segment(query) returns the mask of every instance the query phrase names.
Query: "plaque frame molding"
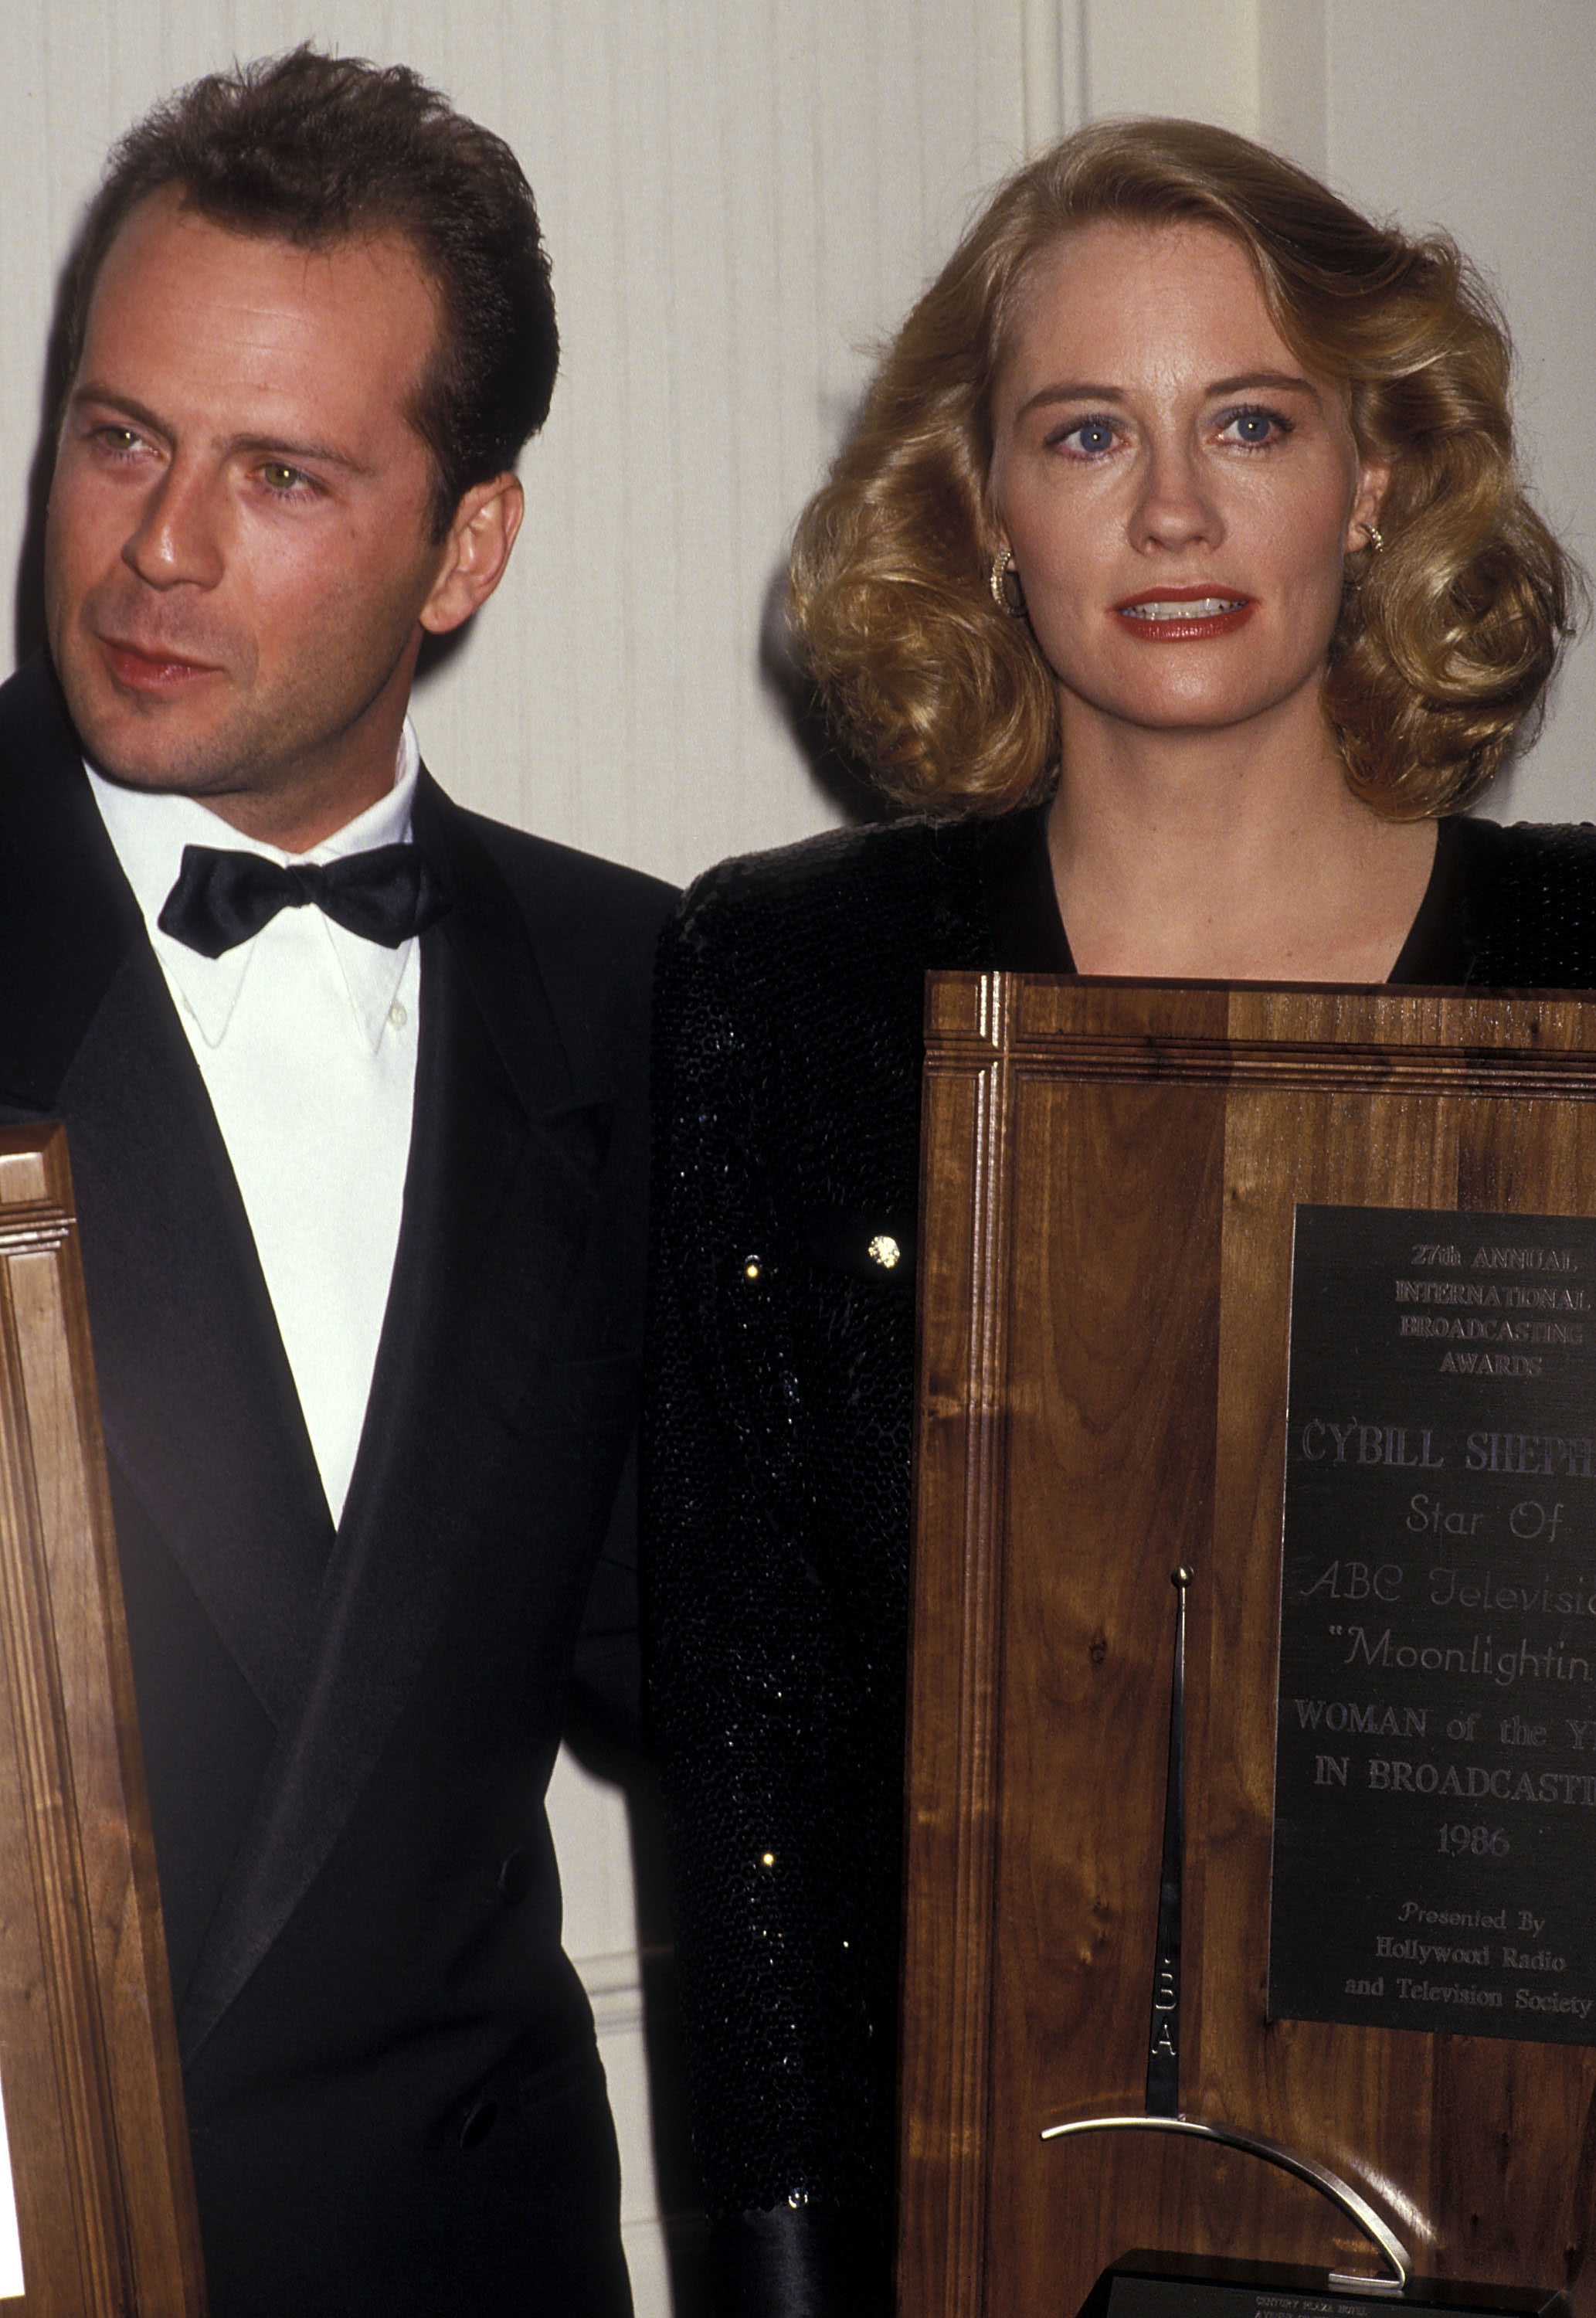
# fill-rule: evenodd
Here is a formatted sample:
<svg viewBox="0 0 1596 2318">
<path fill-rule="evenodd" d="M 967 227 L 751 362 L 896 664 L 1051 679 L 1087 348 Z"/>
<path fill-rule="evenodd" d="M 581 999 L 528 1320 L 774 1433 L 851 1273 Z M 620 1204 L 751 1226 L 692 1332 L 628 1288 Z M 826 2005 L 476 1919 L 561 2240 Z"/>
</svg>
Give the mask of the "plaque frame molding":
<svg viewBox="0 0 1596 2318">
<path fill-rule="evenodd" d="M 0 2064 L 22 2256 L 24 2294 L 0 2305 L 26 2318 L 204 2318 L 205 2289 L 178 2057 L 64 1129 L 49 1125 L 0 1132 Z"/>
</svg>

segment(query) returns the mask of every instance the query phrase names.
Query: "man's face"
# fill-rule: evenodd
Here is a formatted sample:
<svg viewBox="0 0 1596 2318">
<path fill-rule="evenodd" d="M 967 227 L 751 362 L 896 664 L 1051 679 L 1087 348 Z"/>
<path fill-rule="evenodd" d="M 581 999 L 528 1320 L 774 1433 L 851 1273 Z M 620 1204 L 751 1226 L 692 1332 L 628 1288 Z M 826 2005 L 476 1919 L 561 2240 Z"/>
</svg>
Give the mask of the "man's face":
<svg viewBox="0 0 1596 2318">
<path fill-rule="evenodd" d="M 319 251 L 232 231 L 184 208 L 176 192 L 162 192 L 138 207 L 112 245 L 94 289 L 58 447 L 47 525 L 46 587 L 49 644 L 76 729 L 96 766 L 127 786 L 194 795 L 235 825 L 296 850 L 318 841 L 392 786 L 399 733 L 424 626 L 455 625 L 440 609 L 457 543 L 429 540 L 432 456 L 404 413 L 437 332 L 437 298 L 406 243 L 396 238 L 347 240 Z"/>
</svg>

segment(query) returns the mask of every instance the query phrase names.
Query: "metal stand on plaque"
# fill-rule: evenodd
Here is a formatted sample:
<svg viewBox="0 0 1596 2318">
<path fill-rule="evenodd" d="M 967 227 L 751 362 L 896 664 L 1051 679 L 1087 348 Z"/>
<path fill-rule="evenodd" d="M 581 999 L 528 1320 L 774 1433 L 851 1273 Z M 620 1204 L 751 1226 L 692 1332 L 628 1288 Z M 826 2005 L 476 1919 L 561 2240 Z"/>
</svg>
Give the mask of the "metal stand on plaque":
<svg viewBox="0 0 1596 2318">
<path fill-rule="evenodd" d="M 1372 2306 L 1596 2314 L 1596 1003 L 1553 997 L 1206 987 L 952 976 L 930 985 L 899 2306 L 926 2318 L 1367 2318 Z"/>
<path fill-rule="evenodd" d="M 1335 2270 L 1314 2286 L 1354 2292 L 1403 2295 L 1411 2284 L 1411 2255 L 1387 2223 L 1356 2189 L 1330 2169 L 1271 2141 L 1211 2119 L 1188 2118 L 1179 2108 L 1181 1898 L 1184 1874 L 1184 1725 L 1186 1595 L 1193 1573 L 1184 1566 L 1171 1574 L 1179 1596 L 1169 1716 L 1169 1756 L 1164 1832 L 1149 2035 L 1145 2106 L 1142 2114 L 1090 2117 L 1047 2126 L 1040 2135 L 1044 2141 L 1107 2132 L 1163 2132 L 1191 2136 L 1243 2152 L 1307 2183 L 1325 2197 L 1390 2264 L 1387 2277 Z M 1148 2314 L 1171 2306 L 1169 2288 L 1164 2296 L 1133 2296 L 1130 2307 Z M 1105 2310 L 1120 2311 L 1127 2299 L 1111 2285 L 1103 2300 Z M 1180 2273 L 1167 2269 L 1134 2274 L 1173 2281 Z M 1109 2281 L 1131 2274 L 1117 2266 Z M 1212 2269 L 1198 2273 L 1212 2286 Z"/>
</svg>

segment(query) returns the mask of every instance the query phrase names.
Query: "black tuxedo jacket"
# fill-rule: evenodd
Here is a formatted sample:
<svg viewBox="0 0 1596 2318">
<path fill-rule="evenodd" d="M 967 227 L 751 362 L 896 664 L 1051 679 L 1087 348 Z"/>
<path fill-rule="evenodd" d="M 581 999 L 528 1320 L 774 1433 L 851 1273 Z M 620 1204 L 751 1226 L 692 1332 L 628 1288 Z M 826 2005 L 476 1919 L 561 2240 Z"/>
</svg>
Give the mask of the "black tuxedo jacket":
<svg viewBox="0 0 1596 2318">
<path fill-rule="evenodd" d="M 424 939 L 419 1065 L 399 1251 L 355 1474 L 335 1533 L 239 1195 L 197 1069 L 93 801 L 53 676 L 35 662 L 0 690 L 0 1077 L 13 1112 L 61 1116 L 68 1132 L 214 2317 L 518 2311 L 613 2316 L 629 2306 L 617 2240 L 614 2147 L 585 1999 L 560 1945 L 560 1902 L 543 1806 L 571 1663 L 634 1424 L 644 1226 L 646 992 L 665 887 L 464 813 L 423 775 L 413 832 L 455 900 Z"/>
</svg>

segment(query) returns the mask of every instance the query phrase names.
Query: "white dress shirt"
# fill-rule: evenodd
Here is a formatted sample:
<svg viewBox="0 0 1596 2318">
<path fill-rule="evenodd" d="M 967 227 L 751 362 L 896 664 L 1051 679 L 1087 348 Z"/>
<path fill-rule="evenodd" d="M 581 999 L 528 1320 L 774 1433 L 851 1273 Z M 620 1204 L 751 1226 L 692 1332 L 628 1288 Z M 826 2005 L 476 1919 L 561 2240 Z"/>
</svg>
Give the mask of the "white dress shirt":
<svg viewBox="0 0 1596 2318">
<path fill-rule="evenodd" d="M 211 960 L 162 932 L 157 922 L 189 843 L 255 852 L 281 866 L 296 859 L 317 864 L 408 838 L 419 762 L 414 733 L 407 722 L 393 790 L 309 853 L 293 857 L 242 834 L 193 798 L 115 786 L 88 767 L 91 786 L 203 1078 L 243 1199 L 332 1515 L 340 1519 L 358 1448 L 392 1273 L 410 1141 L 419 1015 L 420 957 L 415 939 L 392 950 L 347 932 L 314 906 L 284 908 L 252 939 Z"/>
</svg>

